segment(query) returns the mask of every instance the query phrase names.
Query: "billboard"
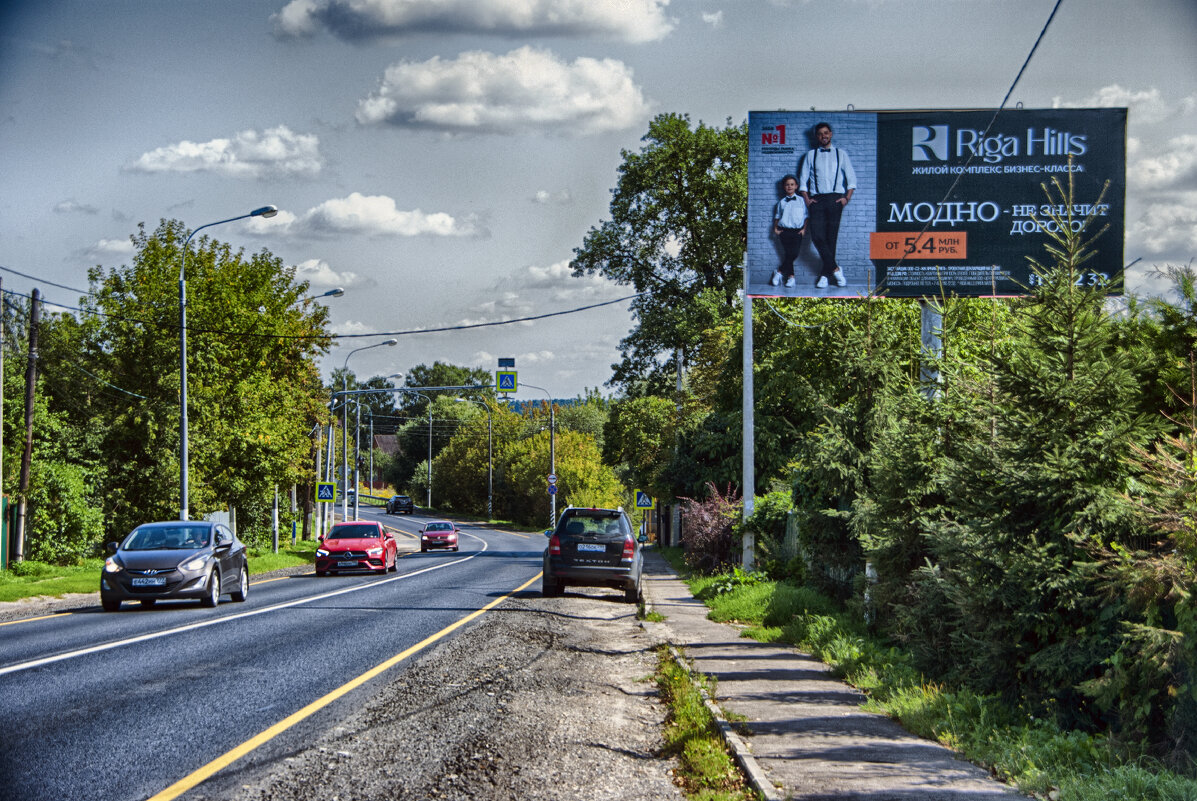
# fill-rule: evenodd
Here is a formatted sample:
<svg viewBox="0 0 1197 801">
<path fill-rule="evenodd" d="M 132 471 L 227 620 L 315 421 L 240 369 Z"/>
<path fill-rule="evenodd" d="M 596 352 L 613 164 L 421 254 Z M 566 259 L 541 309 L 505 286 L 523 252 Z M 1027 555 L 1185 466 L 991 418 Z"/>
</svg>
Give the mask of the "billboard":
<svg viewBox="0 0 1197 801">
<path fill-rule="evenodd" d="M 1027 257 L 1046 263 L 1052 205 L 1044 189 L 1056 176 L 1066 188 L 1071 175 L 1074 185 L 1073 211 L 1079 221 L 1092 212 L 1097 216 L 1093 231 L 1109 226 L 1096 242 L 1097 256 L 1085 264 L 1084 283 L 1121 282 L 1123 262 L 1126 126 L 1126 108 L 1105 108 L 992 110 L 959 110 L 811 112 L 749 112 L 749 173 L 747 250 L 748 294 L 756 296 L 855 297 L 882 295 L 894 297 L 1019 295 L 1036 280 Z"/>
</svg>

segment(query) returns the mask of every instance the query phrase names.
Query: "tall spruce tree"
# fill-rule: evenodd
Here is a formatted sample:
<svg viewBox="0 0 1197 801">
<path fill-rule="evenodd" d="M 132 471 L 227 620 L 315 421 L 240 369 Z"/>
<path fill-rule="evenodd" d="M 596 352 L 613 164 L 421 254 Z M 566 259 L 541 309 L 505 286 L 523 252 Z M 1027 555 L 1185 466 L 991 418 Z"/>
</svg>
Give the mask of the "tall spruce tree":
<svg viewBox="0 0 1197 801">
<path fill-rule="evenodd" d="M 1091 545 L 1125 541 L 1143 530 L 1119 495 L 1128 489 L 1134 474 L 1127 460 L 1133 446 L 1146 442 L 1159 428 L 1139 409 L 1136 376 L 1126 350 L 1118 348 L 1118 322 L 1105 313 L 1106 287 L 1081 285 L 1082 270 L 1102 232 L 1092 230 L 1093 219 L 1074 219 L 1072 191 L 1056 183 L 1048 199 L 1065 213 L 1050 220 L 1049 264 L 1034 264 L 1036 279 L 1028 297 L 1016 305 L 1015 342 L 987 365 L 993 382 L 975 399 L 977 413 L 988 416 L 988 434 L 961 445 L 948 466 L 944 491 L 951 510 L 934 529 L 935 567 L 921 574 L 936 620 L 931 621 L 952 643 L 943 655 L 955 676 L 980 690 L 1047 703 L 1078 721 L 1091 713 L 1091 704 L 1077 689 L 1078 681 L 1096 677 L 1114 647 L 1117 625 L 1098 592 L 1099 570 Z"/>
</svg>

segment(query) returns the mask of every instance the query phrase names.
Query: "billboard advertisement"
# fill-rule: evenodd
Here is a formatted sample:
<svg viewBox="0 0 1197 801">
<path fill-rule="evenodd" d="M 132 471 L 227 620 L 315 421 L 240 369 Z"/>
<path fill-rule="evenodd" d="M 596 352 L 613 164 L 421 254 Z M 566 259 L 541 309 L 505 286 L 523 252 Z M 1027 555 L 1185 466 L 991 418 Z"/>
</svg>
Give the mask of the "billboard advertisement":
<svg viewBox="0 0 1197 801">
<path fill-rule="evenodd" d="M 1077 224 L 1092 213 L 1092 232 L 1109 227 L 1094 243 L 1096 253 L 1077 280 L 1090 283 L 1121 282 L 1123 261 L 1126 129 L 1126 108 L 1104 108 L 991 110 L 749 112 L 748 294 L 756 296 L 851 297 L 991 296 L 1024 294 L 1036 279 L 1029 258 L 1046 263 L 1053 213 L 1063 211 L 1051 179 L 1075 186 L 1072 211 Z"/>
</svg>

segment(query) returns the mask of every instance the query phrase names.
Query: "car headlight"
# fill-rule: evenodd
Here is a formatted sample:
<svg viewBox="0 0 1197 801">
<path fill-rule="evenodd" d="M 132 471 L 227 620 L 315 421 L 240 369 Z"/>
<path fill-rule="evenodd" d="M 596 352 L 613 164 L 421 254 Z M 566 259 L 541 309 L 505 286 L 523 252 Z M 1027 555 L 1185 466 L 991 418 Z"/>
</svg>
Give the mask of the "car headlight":
<svg viewBox="0 0 1197 801">
<path fill-rule="evenodd" d="M 383 548 L 372 548 L 367 550 L 367 555 L 374 557 L 380 556 L 384 553 Z"/>
<path fill-rule="evenodd" d="M 105 559 L 104 572 L 109 573 L 116 573 L 123 570 L 123 566 L 115 556 L 110 556 Z"/>
<path fill-rule="evenodd" d="M 316 556 L 321 557 L 325 557 L 329 555 L 329 550 L 321 548 L 316 550 Z"/>
<path fill-rule="evenodd" d="M 193 558 L 181 564 L 180 569 L 188 571 L 197 571 L 202 569 L 207 563 L 207 557 L 202 555 Z"/>
</svg>

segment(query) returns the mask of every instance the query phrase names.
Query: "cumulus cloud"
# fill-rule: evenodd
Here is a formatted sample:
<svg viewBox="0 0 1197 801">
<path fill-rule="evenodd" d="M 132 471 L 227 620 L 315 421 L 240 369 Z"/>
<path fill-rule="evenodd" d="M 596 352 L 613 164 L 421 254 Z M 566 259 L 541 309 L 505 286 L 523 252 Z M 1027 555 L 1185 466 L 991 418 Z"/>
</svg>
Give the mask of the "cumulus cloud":
<svg viewBox="0 0 1197 801">
<path fill-rule="evenodd" d="M 1131 252 L 1142 250 L 1153 257 L 1158 257 L 1165 261 L 1187 262 L 1197 254 L 1197 192 L 1188 192 L 1178 198 L 1178 202 L 1156 203 L 1149 205 L 1144 213 L 1127 229 L 1127 250 Z"/>
<path fill-rule="evenodd" d="M 176 172 L 213 172 L 233 177 L 254 178 L 269 176 L 310 176 L 318 174 L 323 166 L 318 137 L 313 134 L 296 134 L 284 125 L 260 132 L 252 130 L 241 131 L 230 138 L 219 138 L 204 142 L 184 141 L 156 149 L 142 155 L 125 169 L 134 172 L 153 173 Z"/>
<path fill-rule="evenodd" d="M 255 218 L 246 221 L 246 228 L 250 233 L 273 236 L 294 235 L 357 235 L 377 237 L 430 235 L 435 236 L 479 236 L 484 234 L 473 217 L 460 219 L 443 212 L 428 213 L 421 210 L 400 210 L 390 196 L 368 196 L 355 192 L 346 197 L 327 200 L 299 216 L 287 211 L 281 211 L 273 219 Z"/>
<path fill-rule="evenodd" d="M 554 361 L 558 358 L 554 351 L 546 350 L 538 350 L 540 351 L 523 352 L 515 355 L 516 364 L 525 366 L 533 364 L 542 364 Z M 493 364 L 497 362 L 499 355 L 484 351 L 477 351 L 474 355 L 474 362 L 480 364 Z M 504 358 L 511 355 L 504 353 Z"/>
<path fill-rule="evenodd" d="M 339 287 L 349 289 L 356 287 L 366 287 L 373 286 L 375 282 L 351 271 L 335 271 L 329 263 L 321 259 L 310 259 L 299 263 L 296 267 L 296 280 L 301 281 L 307 281 L 313 291 L 327 290 Z"/>
<path fill-rule="evenodd" d="M 563 189 L 557 192 L 552 192 L 543 189 L 538 191 L 532 196 L 532 201 L 537 204 L 544 205 L 562 205 L 572 203 L 572 197 L 569 189 Z"/>
<path fill-rule="evenodd" d="M 723 26 L 724 16 L 723 11 L 720 10 L 712 13 L 704 12 L 701 15 L 703 21 L 714 28 L 719 28 Z"/>
<path fill-rule="evenodd" d="M 1148 155 L 1144 146 L 1137 141 L 1132 153 L 1145 156 L 1128 167 L 1128 180 L 1133 188 L 1154 191 L 1174 189 L 1197 190 L 1197 135 L 1187 134 L 1170 140 L 1165 147 Z"/>
<path fill-rule="evenodd" d="M 271 18 L 276 36 L 282 39 L 309 38 L 323 29 L 344 40 L 365 41 L 420 33 L 494 35 L 509 37 L 547 36 L 607 36 L 631 42 L 648 42 L 662 39 L 673 29 L 675 22 L 664 14 L 670 0 L 292 0 Z"/>
<path fill-rule="evenodd" d="M 344 321 L 346 322 L 337 323 L 330 325 L 329 329 L 333 334 L 345 336 L 352 335 L 371 334 L 377 332 L 377 328 L 371 325 L 358 321 Z"/>
<path fill-rule="evenodd" d="M 131 255 L 136 251 L 131 239 L 101 239 L 83 251 L 85 256 L 89 258 L 100 259 L 114 257 L 118 258 Z"/>
<path fill-rule="evenodd" d="M 465 52 L 450 61 L 437 57 L 421 62 L 401 62 L 388 67 L 378 88 L 359 103 L 355 118 L 362 124 L 383 124 L 451 133 L 514 133 L 526 131 L 548 131 L 575 136 L 636 128 L 648 118 L 649 107 L 632 76 L 632 70 L 620 61 L 609 59 L 579 58 L 568 64 L 547 50 L 526 46 L 501 55 L 480 51 Z"/>
<path fill-rule="evenodd" d="M 99 213 L 99 209 L 93 205 L 85 204 L 79 202 L 71 199 L 59 203 L 55 205 L 53 210 L 57 213 L 69 214 L 72 213 L 82 213 L 91 215 L 95 215 Z"/>
<path fill-rule="evenodd" d="M 461 320 L 458 324 L 473 324 L 508 320 L 567 310 L 571 307 L 585 306 L 616 299 L 631 294 L 631 290 L 598 275 L 574 277 L 567 260 L 545 266 L 528 265 L 499 278 L 488 293 L 488 300 L 473 307 L 468 318 Z"/>
<path fill-rule="evenodd" d="M 1053 108 L 1093 108 L 1126 107 L 1131 111 L 1130 119 L 1132 122 L 1149 124 L 1156 123 L 1175 115 L 1193 112 L 1197 107 L 1197 96 L 1190 96 L 1175 103 L 1169 103 L 1158 88 L 1134 90 L 1114 84 L 1099 89 L 1093 94 L 1079 101 L 1070 101 L 1058 96 L 1053 99 Z"/>
</svg>

